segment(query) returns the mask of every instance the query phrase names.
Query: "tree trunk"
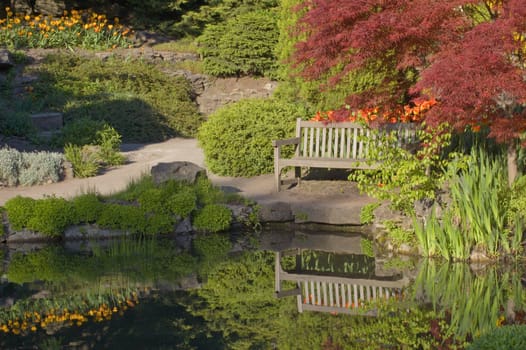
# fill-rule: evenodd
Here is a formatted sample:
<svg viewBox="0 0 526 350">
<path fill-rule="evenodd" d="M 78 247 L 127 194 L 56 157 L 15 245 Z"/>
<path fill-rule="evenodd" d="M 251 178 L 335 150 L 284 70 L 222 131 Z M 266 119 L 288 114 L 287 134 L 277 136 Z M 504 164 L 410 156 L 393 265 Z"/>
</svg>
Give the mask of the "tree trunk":
<svg viewBox="0 0 526 350">
<path fill-rule="evenodd" d="M 516 178 L 518 174 L 517 156 L 517 152 L 516 143 L 512 141 L 508 144 L 507 157 L 508 179 L 508 183 L 510 187 L 511 187 Z"/>
</svg>

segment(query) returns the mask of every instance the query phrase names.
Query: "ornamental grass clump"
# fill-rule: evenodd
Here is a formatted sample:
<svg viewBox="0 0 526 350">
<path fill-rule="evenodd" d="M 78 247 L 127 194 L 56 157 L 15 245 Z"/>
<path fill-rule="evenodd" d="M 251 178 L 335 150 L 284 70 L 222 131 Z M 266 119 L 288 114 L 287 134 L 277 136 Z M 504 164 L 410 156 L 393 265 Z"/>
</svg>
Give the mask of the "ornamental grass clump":
<svg viewBox="0 0 526 350">
<path fill-rule="evenodd" d="M 70 48 L 79 47 L 87 49 L 104 49 L 120 47 L 130 47 L 131 43 L 128 37 L 130 30 L 122 25 L 117 17 L 110 21 L 104 14 L 99 14 L 91 10 L 64 10 L 63 15 L 59 17 L 54 17 L 42 15 L 32 15 L 20 13 L 14 14 L 8 6 L 6 10 L 7 14 L 6 18 L 0 20 L 0 44 L 12 49 L 35 48 Z"/>
</svg>

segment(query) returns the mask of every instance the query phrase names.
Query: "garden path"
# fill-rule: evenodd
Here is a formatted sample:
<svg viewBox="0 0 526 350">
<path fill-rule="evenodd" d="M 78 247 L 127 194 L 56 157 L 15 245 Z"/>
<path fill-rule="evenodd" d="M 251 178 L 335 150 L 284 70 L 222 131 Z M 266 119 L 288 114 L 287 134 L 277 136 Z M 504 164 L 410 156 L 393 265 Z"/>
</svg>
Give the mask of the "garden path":
<svg viewBox="0 0 526 350">
<path fill-rule="evenodd" d="M 281 221 L 294 220 L 298 222 L 312 222 L 342 225 L 358 225 L 360 210 L 364 204 L 372 202 L 370 198 L 359 194 L 354 184 L 345 180 L 305 180 L 298 186 L 278 192 L 274 190 L 273 174 L 247 178 L 222 177 L 209 173 L 208 176 L 215 185 L 222 187 L 226 190 L 236 192 L 242 196 L 256 201 L 261 207 L 264 221 Z M 56 183 L 28 187 L 0 188 L 0 206 L 16 195 L 37 198 L 54 195 L 59 197 L 70 198 L 89 191 L 105 195 L 124 190 L 130 181 L 150 172 L 151 167 L 161 162 L 186 161 L 205 167 L 204 155 L 196 139 L 174 138 L 161 143 L 147 144 L 126 144 L 122 146 L 122 151 L 129 161 L 125 165 L 109 169 L 96 177 L 81 179 L 75 178 Z"/>
</svg>

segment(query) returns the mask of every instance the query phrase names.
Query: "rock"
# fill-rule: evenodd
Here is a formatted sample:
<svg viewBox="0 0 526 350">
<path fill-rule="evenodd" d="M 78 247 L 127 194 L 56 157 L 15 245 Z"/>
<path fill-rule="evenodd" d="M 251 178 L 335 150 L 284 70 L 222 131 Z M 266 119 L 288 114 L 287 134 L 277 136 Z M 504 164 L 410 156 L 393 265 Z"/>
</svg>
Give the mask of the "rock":
<svg viewBox="0 0 526 350">
<path fill-rule="evenodd" d="M 273 203 L 260 203 L 260 209 L 258 214 L 260 222 L 280 222 L 293 221 L 294 218 L 290 204 L 285 202 L 277 202 Z"/>
<path fill-rule="evenodd" d="M 7 70 L 15 66 L 11 56 L 10 52 L 6 49 L 0 49 L 0 70 Z"/>
<path fill-rule="evenodd" d="M 28 242 L 49 241 L 50 239 L 51 238 L 41 233 L 31 231 L 27 230 L 15 231 L 10 230 L 10 232 L 7 237 L 6 240 L 7 243 L 22 242 Z"/>
<path fill-rule="evenodd" d="M 181 234 L 188 233 L 193 231 L 192 225 L 190 220 L 188 217 L 184 219 L 176 225 L 175 232 L 177 234 Z"/>
<path fill-rule="evenodd" d="M 234 223 L 237 223 L 244 224 L 250 221 L 250 216 L 253 212 L 252 208 L 242 205 L 226 205 L 230 210 L 232 213 L 232 215 Z"/>
<path fill-rule="evenodd" d="M 184 234 L 180 234 L 175 237 L 175 241 L 177 246 L 187 251 L 191 249 L 193 238 L 194 240 L 194 235 L 188 232 Z"/>
<path fill-rule="evenodd" d="M 119 237 L 128 235 L 128 233 L 120 230 L 101 229 L 97 225 L 89 224 L 85 224 L 81 225 L 77 225 L 68 227 L 63 234 L 64 240 L 87 239 L 103 239 Z"/>
<path fill-rule="evenodd" d="M 190 162 L 180 161 L 165 163 L 159 163 L 151 168 L 151 173 L 154 183 L 158 185 L 165 182 L 169 180 L 173 180 L 187 182 L 191 184 L 195 183 L 199 176 L 206 176 L 206 170 L 203 168 L 195 164 Z"/>
</svg>

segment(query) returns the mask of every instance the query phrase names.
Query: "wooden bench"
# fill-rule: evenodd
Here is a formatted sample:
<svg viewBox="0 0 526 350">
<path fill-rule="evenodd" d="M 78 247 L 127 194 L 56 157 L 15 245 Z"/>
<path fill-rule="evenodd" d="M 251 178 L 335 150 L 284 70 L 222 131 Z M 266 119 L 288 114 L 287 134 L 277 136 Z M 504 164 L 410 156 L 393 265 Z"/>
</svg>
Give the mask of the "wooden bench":
<svg viewBox="0 0 526 350">
<path fill-rule="evenodd" d="M 298 118 L 296 124 L 296 134 L 295 138 L 276 140 L 272 141 L 274 149 L 274 169 L 276 189 L 280 191 L 282 182 L 281 177 L 281 170 L 286 167 L 295 167 L 295 181 L 299 182 L 301 175 L 301 167 L 337 169 L 375 169 L 380 165 L 369 158 L 369 148 L 372 142 L 380 143 L 382 138 L 376 138 L 371 129 L 359 123 L 345 122 L 338 122 L 326 123 L 315 121 L 305 121 Z M 416 140 L 416 127 L 411 124 L 388 124 L 382 127 L 382 132 L 396 132 L 398 146 L 414 144 Z M 294 147 L 294 157 L 285 159 L 281 154 L 282 148 L 290 145 Z"/>
</svg>

